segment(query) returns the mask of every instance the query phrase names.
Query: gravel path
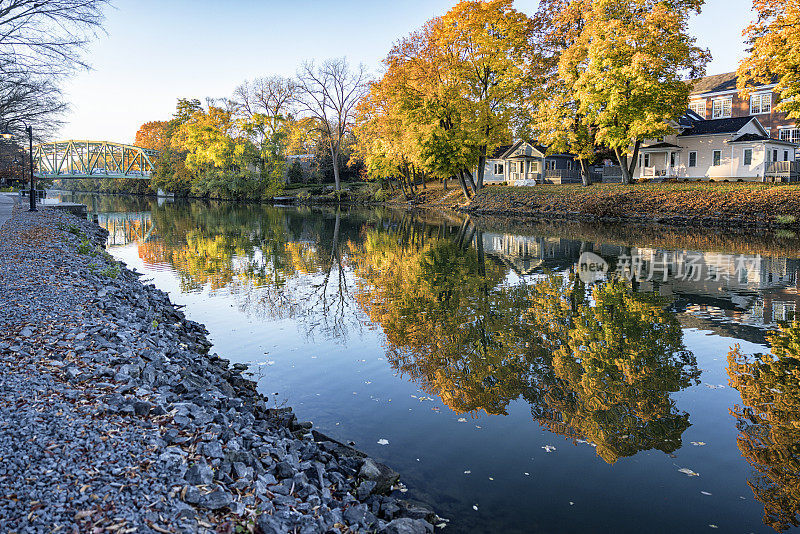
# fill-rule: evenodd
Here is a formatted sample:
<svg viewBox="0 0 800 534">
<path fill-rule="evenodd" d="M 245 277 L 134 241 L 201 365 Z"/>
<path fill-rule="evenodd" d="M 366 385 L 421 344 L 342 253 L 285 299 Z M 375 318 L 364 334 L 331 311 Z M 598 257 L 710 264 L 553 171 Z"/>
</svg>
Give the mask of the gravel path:
<svg viewBox="0 0 800 534">
<path fill-rule="evenodd" d="M 404 490 L 393 470 L 297 421 L 290 409 L 270 409 L 250 380 L 240 375 L 247 367 L 234 365 L 210 352 L 205 329 L 174 308 L 166 295 L 151 285 L 146 285 L 102 249 L 107 233 L 89 222 L 47 208 L 33 214 L 16 207 L 11 218 L 0 230 L 0 510 L 0 532 L 160 532 L 310 532 L 430 533 L 440 520 L 427 506 L 398 499 Z"/>
</svg>

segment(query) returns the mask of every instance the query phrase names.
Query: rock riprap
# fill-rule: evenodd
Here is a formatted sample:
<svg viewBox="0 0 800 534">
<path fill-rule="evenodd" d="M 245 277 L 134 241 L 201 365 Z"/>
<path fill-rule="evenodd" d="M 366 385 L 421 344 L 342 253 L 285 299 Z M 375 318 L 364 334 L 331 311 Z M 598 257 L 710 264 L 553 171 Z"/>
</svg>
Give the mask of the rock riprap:
<svg viewBox="0 0 800 534">
<path fill-rule="evenodd" d="M 167 295 L 112 258 L 103 248 L 107 232 L 90 222 L 45 208 L 35 214 L 17 209 L 0 231 L 0 495 L 0 532 L 159 532 L 355 532 L 430 533 L 438 519 L 428 507 L 401 500 L 397 472 L 297 421 L 290 408 L 271 409 L 252 381 L 241 375 L 245 368 L 210 353 L 205 327 L 190 320 L 171 304 Z"/>
</svg>

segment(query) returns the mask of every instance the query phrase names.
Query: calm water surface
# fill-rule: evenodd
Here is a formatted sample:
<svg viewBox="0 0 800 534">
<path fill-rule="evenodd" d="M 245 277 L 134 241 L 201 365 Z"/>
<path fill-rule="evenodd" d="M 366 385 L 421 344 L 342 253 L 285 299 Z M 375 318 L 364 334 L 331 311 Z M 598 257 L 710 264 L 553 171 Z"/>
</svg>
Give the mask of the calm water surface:
<svg viewBox="0 0 800 534">
<path fill-rule="evenodd" d="M 457 215 L 386 210 L 288 208 L 197 203 L 164 203 L 119 197 L 80 196 L 110 232 L 109 250 L 185 306 L 188 317 L 207 325 L 217 353 L 248 365 L 272 404 L 293 406 L 298 417 L 337 439 L 348 441 L 399 471 L 410 490 L 404 496 L 433 504 L 440 515 L 451 519 L 447 532 L 772 532 L 797 526 L 800 507 L 800 325 L 792 326 L 798 295 L 799 241 L 789 232 L 765 235 L 571 224 L 518 225 L 503 219 L 465 220 Z M 579 259 L 590 251 L 608 264 L 608 275 L 588 284 L 579 275 Z"/>
</svg>

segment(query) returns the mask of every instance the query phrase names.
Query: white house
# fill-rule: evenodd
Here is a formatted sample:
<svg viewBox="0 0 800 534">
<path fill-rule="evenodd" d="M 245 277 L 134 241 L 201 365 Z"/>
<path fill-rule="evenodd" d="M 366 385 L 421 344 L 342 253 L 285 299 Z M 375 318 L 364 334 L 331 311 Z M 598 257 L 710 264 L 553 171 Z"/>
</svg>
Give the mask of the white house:
<svg viewBox="0 0 800 534">
<path fill-rule="evenodd" d="M 794 163 L 796 144 L 770 137 L 756 117 L 742 117 L 705 120 L 693 111 L 688 111 L 675 126 L 678 133 L 646 144 L 641 148 L 635 177 L 649 179 L 756 181 L 764 181 L 777 172 L 786 173 L 786 180 L 800 170 L 799 163 Z"/>
<path fill-rule="evenodd" d="M 518 186 L 533 185 L 548 183 L 580 183 L 580 176 L 577 163 L 572 154 L 555 154 L 547 155 L 547 147 L 527 141 L 521 140 L 512 145 L 499 147 L 486 160 L 484 172 L 484 184 L 500 184 L 505 183 Z"/>
</svg>

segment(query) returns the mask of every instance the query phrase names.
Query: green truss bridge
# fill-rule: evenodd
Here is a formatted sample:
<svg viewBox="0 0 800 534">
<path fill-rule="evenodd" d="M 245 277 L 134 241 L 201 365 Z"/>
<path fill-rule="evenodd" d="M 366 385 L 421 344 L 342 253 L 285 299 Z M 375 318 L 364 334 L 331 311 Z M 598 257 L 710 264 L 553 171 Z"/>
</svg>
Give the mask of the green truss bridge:
<svg viewBox="0 0 800 534">
<path fill-rule="evenodd" d="M 159 156 L 158 151 L 125 144 L 102 141 L 68 140 L 34 145 L 33 152 L 35 175 L 40 178 L 57 179 L 122 178 L 149 179 L 154 169 L 154 164 Z"/>
</svg>

